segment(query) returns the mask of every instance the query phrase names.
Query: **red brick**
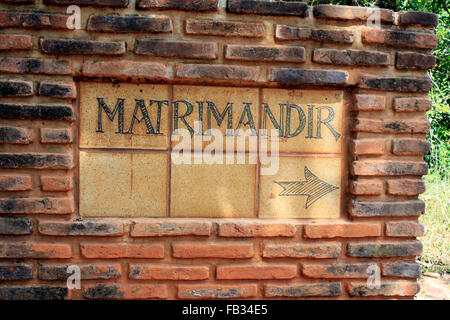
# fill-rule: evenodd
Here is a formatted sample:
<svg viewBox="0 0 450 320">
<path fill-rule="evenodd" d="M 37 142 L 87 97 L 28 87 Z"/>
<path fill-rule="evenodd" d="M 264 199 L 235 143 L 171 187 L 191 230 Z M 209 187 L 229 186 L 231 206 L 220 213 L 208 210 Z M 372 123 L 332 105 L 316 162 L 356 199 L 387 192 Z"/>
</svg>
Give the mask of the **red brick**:
<svg viewBox="0 0 450 320">
<path fill-rule="evenodd" d="M 419 11 L 407 11 L 403 12 L 399 12 L 398 15 L 399 24 L 404 26 L 415 25 L 432 28 L 436 27 L 438 24 L 438 15 L 434 13 Z"/>
<path fill-rule="evenodd" d="M 209 278 L 209 266 L 202 266 L 166 265 L 136 264 L 129 264 L 129 279 L 146 280 L 204 280 Z"/>
<path fill-rule="evenodd" d="M 133 52 L 136 54 L 166 57 L 174 57 L 198 59 L 216 59 L 218 54 L 218 46 L 216 42 L 183 41 L 173 40 L 165 40 L 143 39 L 136 39 Z"/>
<path fill-rule="evenodd" d="M 172 30 L 172 26 L 171 19 L 167 16 L 158 15 L 150 16 L 130 16 L 98 15 L 91 15 L 88 20 L 86 29 L 87 31 L 104 32 L 110 32 L 114 33 L 125 32 L 129 33 L 132 32 L 160 33 L 171 32 Z"/>
<path fill-rule="evenodd" d="M 323 70 L 311 70 L 291 68 L 272 68 L 268 77 L 269 81 L 277 82 L 282 83 L 305 84 L 318 85 L 343 85 L 347 83 L 349 74 L 345 71 Z"/>
<path fill-rule="evenodd" d="M 2 242 L 0 245 L 0 258 L 7 258 L 9 259 L 14 258 L 19 259 L 23 258 L 40 259 L 66 259 L 72 257 L 72 253 L 71 246 L 68 244 L 40 243 L 36 242 Z"/>
<path fill-rule="evenodd" d="M 100 283 L 96 284 L 83 286 L 83 297 L 90 299 L 99 299 L 103 300 L 116 299 L 136 300 L 141 299 L 167 299 L 169 294 L 167 285 L 153 284 L 113 284 Z"/>
<path fill-rule="evenodd" d="M 40 180 L 41 186 L 42 191 L 62 192 L 66 192 L 71 190 L 73 186 L 73 182 L 72 177 L 68 176 L 40 176 Z"/>
<path fill-rule="evenodd" d="M 237 65 L 224 65 L 192 64 L 188 64 L 176 63 L 176 77 L 183 79 L 212 80 L 233 80 L 256 81 L 258 77 L 259 73 L 259 67 L 253 67 Z"/>
<path fill-rule="evenodd" d="M 38 154 L 14 153 L 4 153 L 0 155 L 0 168 L 9 169 L 21 169 L 25 168 L 40 169 L 71 169 L 73 166 L 73 159 L 71 154 L 58 154 L 42 153 Z"/>
<path fill-rule="evenodd" d="M 230 60 L 253 61 L 263 61 L 286 62 L 296 62 L 300 63 L 305 61 L 305 48 L 298 46 L 273 46 L 251 45 L 241 45 L 234 44 L 225 46 L 225 58 Z"/>
<path fill-rule="evenodd" d="M 379 15 L 380 22 L 385 23 L 392 24 L 394 21 L 394 12 L 388 9 L 372 8 L 361 7 L 353 6 L 335 5 L 323 4 L 318 4 L 313 7 L 313 13 L 315 18 L 320 19 L 340 20 L 345 21 L 366 21 L 371 19 L 375 14 Z"/>
<path fill-rule="evenodd" d="M 0 126 L 0 144 L 6 143 L 11 144 L 30 144 L 32 141 L 32 136 L 31 131 L 25 128 L 9 126 Z"/>
<path fill-rule="evenodd" d="M 98 61 L 95 60 L 91 61 L 84 61 L 82 68 L 82 72 L 83 76 L 92 77 L 112 77 L 120 80 L 135 79 L 149 79 L 147 80 L 156 79 L 167 78 L 168 74 L 167 67 L 163 64 L 155 62 L 127 61 L 128 60 L 116 61 Z"/>
<path fill-rule="evenodd" d="M 359 111 L 381 111 L 385 110 L 386 100 L 385 96 L 379 95 L 360 94 L 356 94 L 355 97 L 355 104 L 353 105 L 353 109 Z"/>
<path fill-rule="evenodd" d="M 392 30 L 370 28 L 362 29 L 361 37 L 364 44 L 377 45 L 381 45 L 392 46 L 400 48 L 436 49 L 438 43 L 436 35 L 431 33 L 425 33 L 411 32 Z"/>
<path fill-rule="evenodd" d="M 378 90 L 392 91 L 407 92 L 426 92 L 430 91 L 432 87 L 432 81 L 428 78 L 409 78 L 387 77 L 382 77 L 370 75 L 364 75 L 364 74 L 360 76 L 359 87 L 364 88 Z"/>
<path fill-rule="evenodd" d="M 366 217 L 389 216 L 418 216 L 424 213 L 425 209 L 425 203 L 421 200 L 412 200 L 410 201 L 382 202 L 380 201 L 376 202 L 362 201 L 353 201 L 350 207 L 350 212 L 352 216 L 357 217 Z"/>
<path fill-rule="evenodd" d="M 427 98 L 405 97 L 403 98 L 395 98 L 393 102 L 393 107 L 395 112 L 424 112 L 428 111 L 431 107 L 432 103 L 431 99 Z"/>
<path fill-rule="evenodd" d="M 378 179 L 359 179 L 351 182 L 350 187 L 351 194 L 356 195 L 379 195 L 383 193 L 383 181 L 382 181 Z"/>
<path fill-rule="evenodd" d="M 331 297 L 340 296 L 342 293 L 341 283 L 336 282 L 317 282 L 313 283 L 305 283 L 277 284 L 266 284 L 264 287 L 264 296 L 269 298 L 276 297 L 286 297 L 290 298 L 299 297 L 320 297 L 333 296 Z"/>
<path fill-rule="evenodd" d="M 253 245 L 249 243 L 238 243 L 234 242 L 232 243 L 228 242 L 224 243 L 213 243 L 191 242 L 172 242 L 173 257 L 178 258 L 220 258 L 237 259 L 250 258 L 254 256 L 254 252 Z"/>
<path fill-rule="evenodd" d="M 350 30 L 343 30 L 313 29 L 306 27 L 293 27 L 285 25 L 281 25 L 277 24 L 275 31 L 275 38 L 278 40 L 291 40 L 314 41 L 323 42 L 340 43 L 344 43 L 348 44 L 353 43 L 354 39 L 354 32 Z"/>
<path fill-rule="evenodd" d="M 397 282 L 389 282 L 381 283 L 379 290 L 375 287 L 368 287 L 366 282 L 352 282 L 348 283 L 348 291 L 351 296 L 362 296 L 366 297 L 375 296 L 385 296 L 389 297 L 394 296 L 411 297 L 415 295 L 419 292 L 419 286 L 417 282 Z"/>
<path fill-rule="evenodd" d="M 275 2 L 252 0 L 227 0 L 227 12 L 238 14 L 248 14 L 271 15 L 292 16 L 303 17 L 301 18 L 308 16 L 308 7 L 306 3 L 302 2 L 273 1 Z"/>
<path fill-rule="evenodd" d="M 32 39 L 30 35 L 16 34 L 1 34 L 0 37 L 0 50 L 28 50 L 32 48 Z"/>
<path fill-rule="evenodd" d="M 155 10 L 153 9 L 162 10 L 172 10 L 195 11 L 217 11 L 218 7 L 218 0 L 204 0 L 200 1 L 182 0 L 137 0 L 136 4 L 136 8 L 140 9 L 144 9 Z"/>
<path fill-rule="evenodd" d="M 428 167 L 426 163 L 423 162 L 407 161 L 375 160 L 366 160 L 362 161 L 354 161 L 352 167 L 352 175 L 371 176 L 386 176 L 409 175 L 415 175 L 419 176 L 426 175 L 428 171 Z"/>
<path fill-rule="evenodd" d="M 392 145 L 392 150 L 393 154 L 398 155 L 421 155 L 419 156 L 425 155 L 429 153 L 431 147 L 431 143 L 427 140 L 420 139 L 406 138 L 401 139 L 394 139 Z"/>
<path fill-rule="evenodd" d="M 69 15 L 55 14 L 50 14 L 34 12 L 24 12 L 2 11 L 0 14 L 0 28 L 20 28 L 43 29 L 53 29 L 57 30 L 64 29 L 69 29 L 67 26 L 67 22 L 70 16 Z"/>
<path fill-rule="evenodd" d="M 35 58 L 9 57 L 0 57 L 0 72 L 19 74 L 37 74 L 60 75 L 68 75 L 72 74 L 72 65 L 70 61 L 64 60 L 41 59 Z"/>
<path fill-rule="evenodd" d="M 63 99 L 76 99 L 76 87 L 74 82 L 48 81 L 41 81 L 39 85 L 39 95 L 44 96 Z"/>
<path fill-rule="evenodd" d="M 65 39 L 40 39 L 40 47 L 42 52 L 47 54 L 66 55 L 105 55 L 116 56 L 125 54 L 126 50 L 126 43 L 123 41 L 103 41 L 87 40 Z"/>
<path fill-rule="evenodd" d="M 304 231 L 305 235 L 305 238 L 349 238 L 372 237 L 376 237 L 381 236 L 381 225 L 377 223 L 359 223 L 353 222 L 351 223 L 344 223 L 322 224 L 313 224 L 305 225 Z"/>
<path fill-rule="evenodd" d="M 332 49 L 318 48 L 313 50 L 313 62 L 324 64 L 340 65 L 365 66 L 388 66 L 390 63 L 390 55 L 386 53 L 374 51 L 352 50 L 342 50 Z"/>
<path fill-rule="evenodd" d="M 224 265 L 222 266 L 217 266 L 216 271 L 216 278 L 222 280 L 241 279 L 256 279 L 291 279 L 297 276 L 297 265 Z"/>
<path fill-rule="evenodd" d="M 54 5 L 67 6 L 72 4 L 82 6 L 108 7 L 120 8 L 124 8 L 128 6 L 129 2 L 129 0 L 87 0 L 89 1 L 83 0 L 43 0 L 44 4 Z"/>
<path fill-rule="evenodd" d="M 294 237 L 296 233 L 296 229 L 295 225 L 288 223 L 281 223 L 271 222 L 267 223 L 253 222 L 219 222 L 219 236 L 224 237 Z"/>
<path fill-rule="evenodd" d="M 385 139 L 360 139 L 356 140 L 353 140 L 354 150 L 354 154 L 357 155 L 382 155 L 385 153 L 385 149 L 386 143 Z"/>
<path fill-rule="evenodd" d="M 164 258 L 164 246 L 161 244 L 124 244 L 126 243 L 108 244 L 82 243 L 84 244 L 80 244 L 81 253 L 84 258 L 115 259 L 120 258 Z"/>
<path fill-rule="evenodd" d="M 359 118 L 355 121 L 353 130 L 359 132 L 387 133 L 400 133 L 398 134 L 407 133 L 428 133 L 430 126 L 429 122 L 426 120 L 393 120 L 387 119 L 383 120 L 362 118 Z"/>
<path fill-rule="evenodd" d="M 362 263 L 352 262 L 350 263 L 330 263 L 312 264 L 304 263 L 302 271 L 304 276 L 311 278 L 368 278 L 370 275 L 371 266 L 378 266 L 373 263 Z"/>
<path fill-rule="evenodd" d="M 398 262 L 392 263 L 384 263 L 382 270 L 383 275 L 388 276 L 395 277 L 408 278 L 412 278 L 416 279 L 420 277 L 421 273 L 421 267 L 418 263 Z"/>
<path fill-rule="evenodd" d="M 387 193 L 393 195 L 397 195 L 414 196 L 425 192 L 425 184 L 423 180 L 419 179 L 397 179 L 393 180 L 387 180 Z"/>
<path fill-rule="evenodd" d="M 46 144 L 66 144 L 71 143 L 73 139 L 72 136 L 72 130 L 69 128 L 41 128 L 40 132 L 41 138 L 41 143 Z"/>
<path fill-rule="evenodd" d="M 434 68 L 436 65 L 436 57 L 432 55 L 418 53 L 412 52 L 396 52 L 396 68 L 403 70 L 405 69 L 410 70 L 425 70 Z"/>
<path fill-rule="evenodd" d="M 211 222 L 193 221 L 192 222 L 186 221 L 181 221 L 173 219 L 163 219 L 149 222 L 135 222 L 130 233 L 131 237 L 150 237 L 173 236 L 210 236 L 213 230 Z"/>
<path fill-rule="evenodd" d="M 7 80 L 0 80 L 0 97 L 8 97 L 29 96 L 33 95 L 33 82 L 29 81 L 17 80 L 5 79 Z"/>
<path fill-rule="evenodd" d="M 185 32 L 188 34 L 217 36 L 232 37 L 255 38 L 263 38 L 266 32 L 265 27 L 263 23 L 251 23 L 247 22 L 225 21 L 205 20 L 201 20 L 187 19 L 185 22 Z"/>
<path fill-rule="evenodd" d="M 121 273 L 121 268 L 120 264 L 100 264 L 89 264 L 79 265 L 81 278 L 83 280 L 108 279 L 116 279 L 120 277 Z M 66 280 L 72 274 L 67 272 L 67 270 L 70 264 L 39 264 L 38 271 L 38 278 L 42 280 Z"/>
<path fill-rule="evenodd" d="M 59 236 L 119 236 L 123 235 L 123 225 L 117 222 L 96 220 L 94 221 L 87 221 L 65 222 L 39 222 L 39 233 L 44 235 Z"/>
<path fill-rule="evenodd" d="M 420 241 L 411 241 L 407 242 L 367 243 L 349 243 L 347 246 L 347 255 L 352 257 L 369 258 L 381 258 L 400 257 L 417 256 L 422 253 L 422 245 Z"/>
<path fill-rule="evenodd" d="M 32 183 L 31 176 L 29 175 L 0 175 L 0 191 L 27 191 L 32 189 Z"/>
<path fill-rule="evenodd" d="M 420 237 L 424 235 L 424 226 L 418 223 L 411 221 L 397 221 L 391 222 L 386 223 L 386 235 L 390 237 Z"/>
<path fill-rule="evenodd" d="M 196 284 L 194 285 L 178 285 L 178 298 L 183 299 L 236 299 L 254 297 L 257 295 L 257 284 L 251 284 L 228 285 L 220 284 L 216 285 L 210 284 Z"/>
<path fill-rule="evenodd" d="M 20 198 L 13 197 L 9 198 L 0 198 L 0 213 L 22 214 L 70 214 L 74 212 L 74 198 Z"/>
<path fill-rule="evenodd" d="M 265 243 L 262 250 L 262 256 L 265 258 L 312 258 L 316 259 L 329 258 L 336 258 L 340 256 L 341 249 L 340 244 L 336 243 L 311 244 L 295 243 Z"/>
</svg>

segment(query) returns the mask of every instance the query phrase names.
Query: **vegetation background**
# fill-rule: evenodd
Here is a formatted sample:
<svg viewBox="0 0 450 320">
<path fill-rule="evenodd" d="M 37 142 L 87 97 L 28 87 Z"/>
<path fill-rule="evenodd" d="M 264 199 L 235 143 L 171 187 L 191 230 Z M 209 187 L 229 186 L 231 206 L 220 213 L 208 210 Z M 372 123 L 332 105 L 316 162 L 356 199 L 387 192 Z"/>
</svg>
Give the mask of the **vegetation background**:
<svg viewBox="0 0 450 320">
<path fill-rule="evenodd" d="M 433 88 L 430 93 L 433 104 L 431 109 L 426 115 L 432 127 L 427 137 L 432 144 L 431 151 L 424 157 L 430 168 L 429 173 L 425 178 L 427 190 L 421 197 L 426 203 L 426 214 L 418 219 L 425 227 L 425 235 L 421 240 L 424 245 L 423 255 L 418 259 L 424 271 L 435 272 L 448 275 L 450 271 L 450 181 L 449 173 L 450 161 L 450 90 L 449 86 L 450 66 L 450 0 L 290 0 L 307 2 L 309 5 L 326 4 L 361 6 L 387 8 L 396 11 L 422 11 L 433 12 L 439 16 L 439 24 L 434 30 L 438 37 L 438 47 L 433 53 L 437 58 L 437 66 L 428 72 L 430 78 L 433 82 Z"/>
</svg>

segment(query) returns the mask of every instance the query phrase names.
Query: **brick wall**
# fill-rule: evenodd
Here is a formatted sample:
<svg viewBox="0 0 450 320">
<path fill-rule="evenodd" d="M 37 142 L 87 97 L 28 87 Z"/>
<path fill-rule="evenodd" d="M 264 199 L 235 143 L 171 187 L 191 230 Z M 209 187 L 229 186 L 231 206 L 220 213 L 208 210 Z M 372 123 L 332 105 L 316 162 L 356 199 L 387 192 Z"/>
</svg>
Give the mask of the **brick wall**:
<svg viewBox="0 0 450 320">
<path fill-rule="evenodd" d="M 424 116 L 432 104 L 427 94 L 432 85 L 425 72 L 436 64 L 430 52 L 438 43 L 432 29 L 437 23 L 437 16 L 429 13 L 380 11 L 380 26 L 367 27 L 372 13 L 366 8 L 319 5 L 310 8 L 304 3 L 226 0 L 1 0 L 0 8 L 0 299 L 92 299 L 321 298 L 412 298 L 418 291 L 419 266 L 414 258 L 421 253 L 422 245 L 415 238 L 423 234 L 423 227 L 417 223 L 418 216 L 424 213 L 424 203 L 417 198 L 425 189 L 421 177 L 429 170 L 422 159 L 431 146 L 424 138 L 430 127 Z M 78 182 L 79 84 L 84 81 L 216 85 L 263 88 L 342 89 L 346 95 L 346 158 L 344 204 L 338 219 L 89 218 L 80 216 L 78 208 Z M 67 290 L 67 266 L 80 265 L 82 276 L 82 290 Z M 72 4 L 81 6 L 81 29 L 68 29 L 66 8 Z M 374 263 L 381 271 L 381 288 L 371 288 L 366 285 L 367 271 Z"/>
</svg>

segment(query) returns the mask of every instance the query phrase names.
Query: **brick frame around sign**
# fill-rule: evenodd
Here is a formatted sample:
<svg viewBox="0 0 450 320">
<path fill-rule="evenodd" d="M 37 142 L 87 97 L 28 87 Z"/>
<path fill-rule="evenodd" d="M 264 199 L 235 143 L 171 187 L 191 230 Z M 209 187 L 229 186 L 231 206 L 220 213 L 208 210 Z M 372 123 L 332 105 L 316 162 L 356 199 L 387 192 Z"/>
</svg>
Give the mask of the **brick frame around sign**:
<svg viewBox="0 0 450 320">
<path fill-rule="evenodd" d="M 197 7 L 189 1 L 136 1 L 136 8 L 124 0 L 92 1 L 93 6 L 85 6 L 79 1 L 58 0 L 30 1 L 18 7 L 12 0 L 0 4 L 0 55 L 0 144 L 0 299 L 121 299 L 324 298 L 328 299 L 371 298 L 412 298 L 417 292 L 420 269 L 414 258 L 423 250 L 416 238 L 424 234 L 416 218 L 424 212 L 424 204 L 417 196 L 425 190 L 421 177 L 428 169 L 422 158 L 431 147 L 425 138 L 430 126 L 423 115 L 432 105 L 427 95 L 432 85 L 425 72 L 436 64 L 430 52 L 438 43 L 432 29 L 437 23 L 437 17 L 429 13 L 378 11 L 379 25 L 368 25 L 374 12 L 367 8 L 320 5 L 309 7 L 303 3 L 229 0 L 224 8 L 215 0 L 201 1 Z M 167 85 L 171 97 L 175 86 L 250 88 L 257 90 L 261 102 L 264 89 L 343 91 L 343 162 L 339 216 L 325 219 L 280 217 L 276 219 L 209 217 L 193 218 L 157 217 L 89 217 L 80 215 L 79 177 L 80 173 L 80 90 L 82 83 Z M 82 271 L 82 289 L 69 290 L 66 285 L 67 267 L 75 263 Z M 67 4 L 81 5 L 81 30 L 68 29 Z M 379 270 L 381 278 L 379 287 L 368 286 L 368 270 Z"/>
</svg>

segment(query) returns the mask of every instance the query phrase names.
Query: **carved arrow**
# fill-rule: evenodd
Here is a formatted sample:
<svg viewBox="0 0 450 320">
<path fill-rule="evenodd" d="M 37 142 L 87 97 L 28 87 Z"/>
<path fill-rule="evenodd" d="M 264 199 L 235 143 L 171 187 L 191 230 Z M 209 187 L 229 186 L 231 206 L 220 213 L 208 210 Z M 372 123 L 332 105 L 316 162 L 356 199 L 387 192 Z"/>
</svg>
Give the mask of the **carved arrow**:
<svg viewBox="0 0 450 320">
<path fill-rule="evenodd" d="M 307 208 L 323 196 L 339 188 L 325 182 L 312 173 L 305 165 L 304 169 L 305 181 L 274 181 L 284 189 L 279 195 L 280 196 L 307 196 L 305 208 Z"/>
</svg>

